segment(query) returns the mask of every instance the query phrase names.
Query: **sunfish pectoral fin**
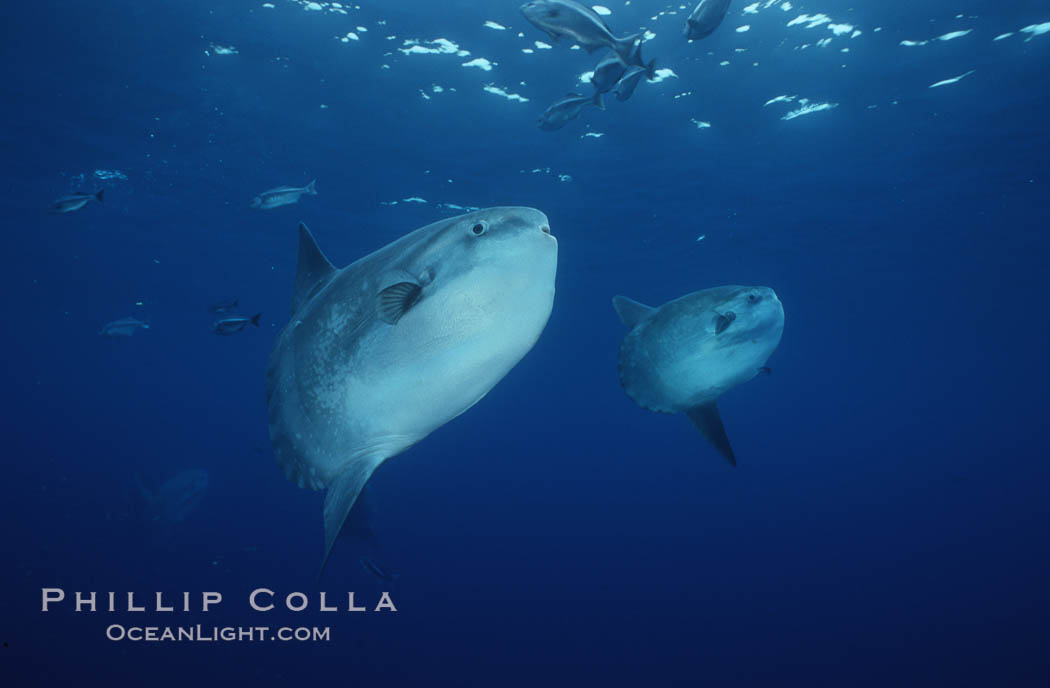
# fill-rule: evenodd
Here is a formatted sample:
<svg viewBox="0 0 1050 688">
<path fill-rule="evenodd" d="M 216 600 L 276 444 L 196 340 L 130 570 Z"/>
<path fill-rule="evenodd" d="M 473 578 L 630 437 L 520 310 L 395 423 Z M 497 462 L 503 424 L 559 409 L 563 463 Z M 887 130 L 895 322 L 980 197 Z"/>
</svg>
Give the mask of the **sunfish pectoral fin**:
<svg viewBox="0 0 1050 688">
<path fill-rule="evenodd" d="M 325 537 L 325 552 L 318 575 L 319 581 L 345 521 L 365 485 L 379 462 L 366 459 L 357 459 L 349 465 L 329 483 L 325 497 L 323 510 Z"/>
<path fill-rule="evenodd" d="M 718 335 L 725 331 L 732 323 L 736 317 L 732 311 L 727 311 L 725 314 L 716 314 L 715 325 L 715 334 Z"/>
<path fill-rule="evenodd" d="M 689 409 L 686 414 L 699 431 L 727 460 L 732 466 L 736 466 L 736 459 L 720 416 L 716 401 L 711 401 Z"/>
<path fill-rule="evenodd" d="M 377 296 L 377 307 L 378 317 L 383 321 L 394 326 L 422 297 L 422 288 L 418 283 L 405 281 L 396 283 L 383 289 Z"/>
<path fill-rule="evenodd" d="M 613 305 L 623 324 L 630 328 L 634 327 L 640 322 L 650 315 L 655 309 L 635 301 L 623 296 L 618 295 L 613 298 Z"/>
<path fill-rule="evenodd" d="M 298 260 L 294 284 L 291 310 L 293 314 L 314 295 L 320 286 L 326 283 L 336 270 L 320 249 L 306 225 L 301 222 L 298 229 L 299 233 L 299 239 Z"/>
</svg>

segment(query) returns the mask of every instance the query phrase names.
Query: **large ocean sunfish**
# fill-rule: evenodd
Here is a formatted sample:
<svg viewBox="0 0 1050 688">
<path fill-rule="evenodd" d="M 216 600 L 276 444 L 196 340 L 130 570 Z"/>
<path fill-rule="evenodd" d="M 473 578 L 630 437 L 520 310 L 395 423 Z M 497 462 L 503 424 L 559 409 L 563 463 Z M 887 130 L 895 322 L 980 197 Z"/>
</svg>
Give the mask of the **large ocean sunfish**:
<svg viewBox="0 0 1050 688">
<path fill-rule="evenodd" d="M 765 287 L 723 286 L 690 293 L 654 309 L 621 296 L 614 297 L 613 304 L 623 323 L 631 328 L 621 344 L 618 359 L 621 384 L 629 397 L 643 408 L 663 413 L 685 413 L 705 438 L 735 467 L 736 461 L 717 407 L 717 399 L 725 392 L 768 370 L 765 362 L 778 346 L 784 326 L 784 310 L 774 291 Z"/>
<path fill-rule="evenodd" d="M 545 326 L 553 305 L 558 247 L 545 214 L 532 208 L 502 207 L 477 211 L 424 226 L 339 270 L 325 258 L 305 225 L 299 226 L 299 253 L 290 320 L 278 336 L 268 363 L 267 384 L 270 437 L 277 460 L 291 480 L 309 489 L 327 489 L 324 506 L 325 543 L 324 568 L 340 530 L 360 491 L 381 462 L 402 452 L 477 403 L 531 350 Z"/>
</svg>

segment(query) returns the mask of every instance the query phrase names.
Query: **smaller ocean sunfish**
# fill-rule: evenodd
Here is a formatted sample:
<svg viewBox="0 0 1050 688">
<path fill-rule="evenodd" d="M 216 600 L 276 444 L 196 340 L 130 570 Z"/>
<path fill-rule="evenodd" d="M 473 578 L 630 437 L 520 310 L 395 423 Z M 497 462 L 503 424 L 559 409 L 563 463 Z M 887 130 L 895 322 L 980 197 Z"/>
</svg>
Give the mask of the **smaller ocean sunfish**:
<svg viewBox="0 0 1050 688">
<path fill-rule="evenodd" d="M 717 400 L 725 392 L 768 370 L 766 361 L 779 345 L 784 325 L 784 310 L 774 291 L 765 287 L 723 286 L 690 293 L 654 309 L 618 295 L 613 300 L 613 305 L 624 324 L 631 328 L 620 345 L 618 359 L 621 384 L 629 397 L 643 408 L 662 413 L 685 413 L 705 438 L 734 466 L 736 461 L 717 407 Z"/>
</svg>

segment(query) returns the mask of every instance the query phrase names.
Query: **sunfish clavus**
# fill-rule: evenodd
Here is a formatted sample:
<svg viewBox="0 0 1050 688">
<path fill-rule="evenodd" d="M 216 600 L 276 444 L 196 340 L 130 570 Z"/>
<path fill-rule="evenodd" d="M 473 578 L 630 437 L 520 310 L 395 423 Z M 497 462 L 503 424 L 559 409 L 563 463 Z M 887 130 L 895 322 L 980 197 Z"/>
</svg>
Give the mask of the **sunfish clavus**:
<svg viewBox="0 0 1050 688">
<path fill-rule="evenodd" d="M 402 452 L 480 401 L 535 344 L 546 324 L 553 305 L 558 246 L 543 212 L 530 208 L 504 207 L 481 210 L 424 226 L 339 270 L 324 257 L 305 225 L 299 226 L 299 254 L 290 321 L 280 332 L 269 359 L 267 381 L 270 438 L 278 462 L 300 487 L 327 489 L 324 506 L 325 548 L 322 571 L 347 515 L 377 465 Z"/>
<path fill-rule="evenodd" d="M 612 301 L 623 323 L 631 328 L 621 344 L 618 356 L 620 381 L 627 395 L 643 408 L 664 413 L 685 413 L 704 437 L 734 466 L 736 461 L 717 407 L 717 400 L 725 392 L 768 370 L 765 363 L 779 344 L 784 327 L 784 310 L 774 291 L 765 287 L 723 286 L 690 293 L 654 309 L 618 295 Z"/>
</svg>

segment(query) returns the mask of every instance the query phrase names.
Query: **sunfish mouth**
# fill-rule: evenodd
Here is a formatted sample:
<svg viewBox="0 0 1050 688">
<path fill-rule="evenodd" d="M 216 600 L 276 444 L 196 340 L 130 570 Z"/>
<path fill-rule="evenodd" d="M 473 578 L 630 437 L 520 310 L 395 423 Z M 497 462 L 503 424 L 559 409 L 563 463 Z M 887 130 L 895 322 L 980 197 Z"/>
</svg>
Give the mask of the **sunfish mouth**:
<svg viewBox="0 0 1050 688">
<path fill-rule="evenodd" d="M 549 225 L 543 224 L 540 228 L 543 233 L 550 235 L 551 231 Z"/>
</svg>

